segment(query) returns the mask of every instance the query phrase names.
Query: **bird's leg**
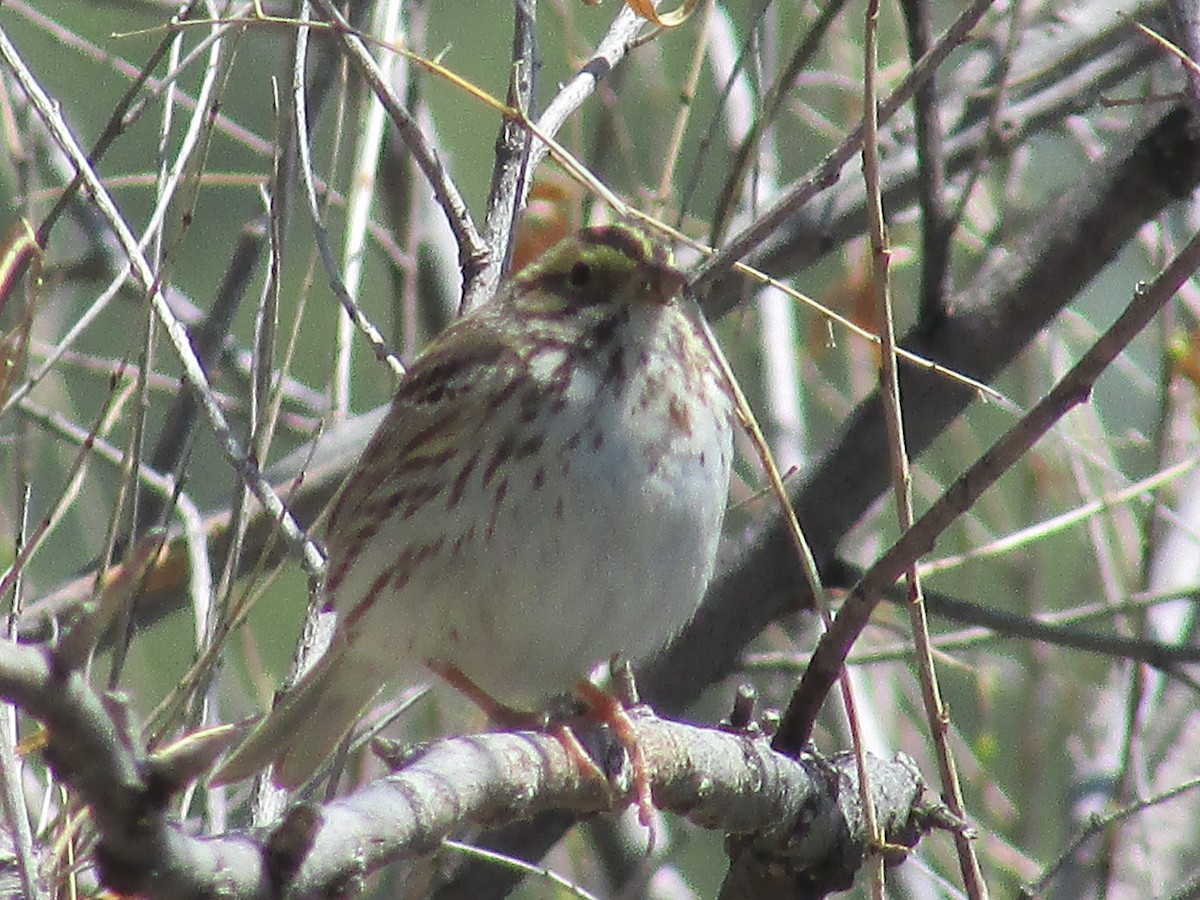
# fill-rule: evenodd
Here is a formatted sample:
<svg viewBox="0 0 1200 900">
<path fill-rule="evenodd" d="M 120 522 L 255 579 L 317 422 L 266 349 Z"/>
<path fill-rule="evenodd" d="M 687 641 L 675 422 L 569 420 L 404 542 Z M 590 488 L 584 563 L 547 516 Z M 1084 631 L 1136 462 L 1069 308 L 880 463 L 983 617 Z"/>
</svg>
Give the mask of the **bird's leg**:
<svg viewBox="0 0 1200 900">
<path fill-rule="evenodd" d="M 654 806 L 645 756 L 631 718 L 621 700 L 587 680 L 582 680 L 576 686 L 576 691 L 588 708 L 588 715 L 595 720 L 610 727 L 619 742 L 628 754 L 632 766 L 635 801 L 638 811 L 639 822 L 653 833 Z"/>
<path fill-rule="evenodd" d="M 426 660 L 427 667 L 481 709 L 492 722 L 505 729 L 538 731 L 553 735 L 563 747 L 568 756 L 586 775 L 598 777 L 608 783 L 608 778 L 562 718 L 552 712 L 532 713 L 516 709 L 497 700 L 476 684 L 454 664 L 436 660 Z M 645 758 L 632 722 L 625 707 L 619 699 L 586 680 L 581 680 L 576 686 L 576 693 L 587 708 L 587 716 L 594 721 L 608 726 L 630 758 L 639 822 L 653 832 L 653 802 Z"/>
<path fill-rule="evenodd" d="M 437 660 L 426 660 L 426 666 L 485 713 L 489 720 L 506 729 L 519 730 L 545 730 L 545 721 L 539 722 L 537 715 L 513 708 L 497 700 L 480 687 L 456 666 L 450 663 Z"/>
</svg>

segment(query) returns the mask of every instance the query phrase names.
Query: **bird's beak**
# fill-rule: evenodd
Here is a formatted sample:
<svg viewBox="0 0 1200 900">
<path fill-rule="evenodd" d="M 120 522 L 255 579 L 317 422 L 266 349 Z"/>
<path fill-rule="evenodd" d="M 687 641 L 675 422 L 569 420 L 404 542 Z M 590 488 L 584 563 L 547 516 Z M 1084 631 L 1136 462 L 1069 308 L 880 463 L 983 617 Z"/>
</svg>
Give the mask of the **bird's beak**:
<svg viewBox="0 0 1200 900">
<path fill-rule="evenodd" d="M 687 279 L 685 274 L 672 266 L 662 263 L 656 263 L 651 268 L 647 282 L 647 298 L 650 302 L 665 305 L 680 293 Z"/>
</svg>

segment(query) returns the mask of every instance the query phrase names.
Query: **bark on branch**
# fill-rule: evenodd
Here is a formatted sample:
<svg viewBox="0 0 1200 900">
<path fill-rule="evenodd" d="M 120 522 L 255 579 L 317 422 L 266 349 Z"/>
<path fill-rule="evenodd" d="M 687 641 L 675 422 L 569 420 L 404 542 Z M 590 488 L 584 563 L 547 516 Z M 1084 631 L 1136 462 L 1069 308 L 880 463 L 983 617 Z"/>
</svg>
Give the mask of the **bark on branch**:
<svg viewBox="0 0 1200 900">
<path fill-rule="evenodd" d="M 386 863 L 420 857 L 439 848 L 441 840 L 468 825 L 496 826 L 526 819 L 553 808 L 584 816 L 620 809 L 632 800 L 628 772 L 618 771 L 608 780 L 583 770 L 555 737 L 533 732 L 492 733 L 441 740 L 409 759 L 401 770 L 327 804 L 294 806 L 278 826 L 262 831 L 196 837 L 170 813 L 170 800 L 176 781 L 138 744 L 120 699 L 100 696 L 78 671 L 62 671 L 48 647 L 5 643 L 0 658 L 0 697 L 46 724 L 46 760 L 89 813 L 97 834 L 95 858 L 101 882 L 115 891 L 151 898 L 225 897 L 246 898 L 332 896 Z M 802 755 L 797 761 L 773 752 L 764 736 L 707 729 L 664 720 L 641 708 L 631 714 L 646 757 L 656 805 L 706 828 L 731 832 L 739 876 L 755 884 L 766 875 L 836 885 L 852 877 L 867 852 L 853 759 Z M 902 756 L 890 761 L 872 760 L 872 788 L 889 844 L 912 846 L 926 830 L 947 825 L 941 805 L 931 800 L 913 763 Z M 610 739 L 598 729 L 579 732 L 584 745 L 602 747 L 601 758 L 612 758 Z"/>
</svg>

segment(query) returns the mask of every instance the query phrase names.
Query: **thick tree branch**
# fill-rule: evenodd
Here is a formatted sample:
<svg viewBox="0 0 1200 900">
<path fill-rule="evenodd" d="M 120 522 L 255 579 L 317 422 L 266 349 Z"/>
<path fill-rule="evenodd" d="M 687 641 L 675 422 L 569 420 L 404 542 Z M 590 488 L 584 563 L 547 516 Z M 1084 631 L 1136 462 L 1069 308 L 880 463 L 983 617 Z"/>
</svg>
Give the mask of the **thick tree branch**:
<svg viewBox="0 0 1200 900">
<path fill-rule="evenodd" d="M 172 821 L 166 809 L 176 777 L 141 751 L 128 729 L 123 707 L 96 694 L 79 672 L 63 672 L 50 649 L 6 643 L 0 656 L 0 695 L 47 725 L 46 759 L 90 813 L 99 838 L 96 854 L 101 878 L 109 888 L 149 898 L 327 896 L 384 864 L 429 853 L 447 836 L 467 825 L 497 825 L 528 818 L 545 809 L 567 809 L 581 816 L 620 808 L 632 799 L 629 773 L 617 773 L 625 792 L 615 797 L 599 772 L 583 772 L 558 739 L 537 732 L 493 733 L 438 741 L 396 772 L 329 804 L 297 807 L 272 831 L 197 839 Z M 633 722 L 646 755 L 656 803 L 704 827 L 738 833 L 739 854 L 776 872 L 784 859 L 794 877 L 850 877 L 866 850 L 852 762 L 803 755 L 796 761 L 771 751 L 765 738 L 670 723 L 646 711 L 633 711 Z M 875 801 L 888 825 L 887 840 L 911 845 L 931 826 L 944 825 L 937 804 L 930 804 L 915 766 L 903 757 L 890 762 L 874 761 Z M 581 729 L 583 743 L 607 748 L 610 741 L 602 731 Z"/>
</svg>

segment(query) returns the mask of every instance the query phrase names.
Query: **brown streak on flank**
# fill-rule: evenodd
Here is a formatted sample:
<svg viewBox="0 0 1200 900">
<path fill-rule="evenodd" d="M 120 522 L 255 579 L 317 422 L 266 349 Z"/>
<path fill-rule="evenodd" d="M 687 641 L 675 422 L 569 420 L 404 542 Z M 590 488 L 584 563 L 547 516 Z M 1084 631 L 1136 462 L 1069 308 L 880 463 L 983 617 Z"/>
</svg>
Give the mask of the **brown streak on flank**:
<svg viewBox="0 0 1200 900">
<path fill-rule="evenodd" d="M 444 536 L 439 536 L 436 540 L 422 546 L 416 557 L 415 563 L 419 564 L 427 562 L 435 558 L 440 554 L 445 542 Z"/>
<path fill-rule="evenodd" d="M 407 499 L 408 503 L 401 515 L 402 521 L 410 518 L 438 496 L 443 488 L 441 484 L 421 484 L 410 489 L 410 495 Z"/>
<path fill-rule="evenodd" d="M 395 490 L 391 493 L 365 506 L 363 510 L 364 516 L 377 520 L 381 518 L 380 513 L 391 514 L 403 503 L 408 499 L 413 489 L 406 485 Z M 361 529 L 356 534 L 361 534 L 363 529 Z"/>
<path fill-rule="evenodd" d="M 367 544 L 378 532 L 383 524 L 383 520 L 376 511 L 369 508 L 362 513 L 366 522 L 350 532 L 350 538 L 351 546 L 355 548 L 357 552 L 361 552 L 361 548 Z"/>
<path fill-rule="evenodd" d="M 374 580 L 363 597 L 353 608 L 341 623 L 343 631 L 348 633 L 374 604 L 378 594 L 399 569 L 405 570 L 405 580 L 407 580 L 407 569 L 410 552 L 405 550 L 395 566 L 384 569 Z"/>
<path fill-rule="evenodd" d="M 561 494 L 556 500 L 553 514 L 555 519 L 561 521 L 564 516 L 564 502 Z"/>
<path fill-rule="evenodd" d="M 502 504 L 508 492 L 509 486 L 509 480 L 506 476 L 498 485 L 494 495 L 494 507 L 498 509 Z"/>
<path fill-rule="evenodd" d="M 361 475 L 347 482 L 338 497 L 325 525 L 325 533 L 330 536 L 338 533 L 340 523 L 344 516 L 361 506 L 364 499 L 377 491 L 387 474 L 380 460 L 382 454 L 379 448 L 373 441 L 364 453 L 358 465 Z"/>
<path fill-rule="evenodd" d="M 393 471 L 397 473 L 412 473 L 429 468 L 438 468 L 453 458 L 456 454 L 456 448 L 451 447 L 434 454 L 422 456 L 416 455 L 407 458 Z"/>
<path fill-rule="evenodd" d="M 329 572 L 325 585 L 325 592 L 327 596 L 326 606 L 327 610 L 330 600 L 340 586 L 346 575 L 352 562 L 358 555 L 361 548 L 352 545 L 337 566 Z"/>
<path fill-rule="evenodd" d="M 529 438 L 517 448 L 513 455 L 513 459 L 518 460 L 526 458 L 535 454 L 540 451 L 545 441 L 545 434 L 535 434 Z"/>
<path fill-rule="evenodd" d="M 452 433 L 457 416 L 441 417 L 441 418 L 417 432 L 400 450 L 396 455 L 397 459 L 405 460 L 414 454 L 423 446 L 447 433 Z"/>
<path fill-rule="evenodd" d="M 486 488 L 502 464 L 511 458 L 516 448 L 516 440 L 511 432 L 503 437 L 485 468 L 482 478 L 482 483 Z"/>
<path fill-rule="evenodd" d="M 488 400 L 485 409 L 485 417 L 499 411 L 499 410 L 516 392 L 520 387 L 523 379 L 515 377 L 510 377 L 500 390 L 488 396 Z"/>
<path fill-rule="evenodd" d="M 546 471 L 544 466 L 539 466 L 535 471 L 532 481 L 532 487 L 534 491 L 540 490 L 545 483 Z"/>
<path fill-rule="evenodd" d="M 467 483 L 479 460 L 480 452 L 476 450 L 468 459 L 456 478 L 447 505 L 447 510 L 453 510 L 459 504 L 464 494 Z"/>
<path fill-rule="evenodd" d="M 530 424 L 537 420 L 541 414 L 542 404 L 544 398 L 541 392 L 537 391 L 528 391 L 522 398 L 520 402 L 521 413 L 520 420 L 523 424 Z"/>
<path fill-rule="evenodd" d="M 456 557 L 466 545 L 473 541 L 475 534 L 475 528 L 473 524 L 467 531 L 457 536 L 454 540 L 452 544 L 449 556 L 452 558 Z"/>
<path fill-rule="evenodd" d="M 392 581 L 391 586 L 392 590 L 398 592 L 404 589 L 411 579 L 412 573 L 412 568 L 405 568 L 404 570 L 396 573 Z"/>
</svg>

